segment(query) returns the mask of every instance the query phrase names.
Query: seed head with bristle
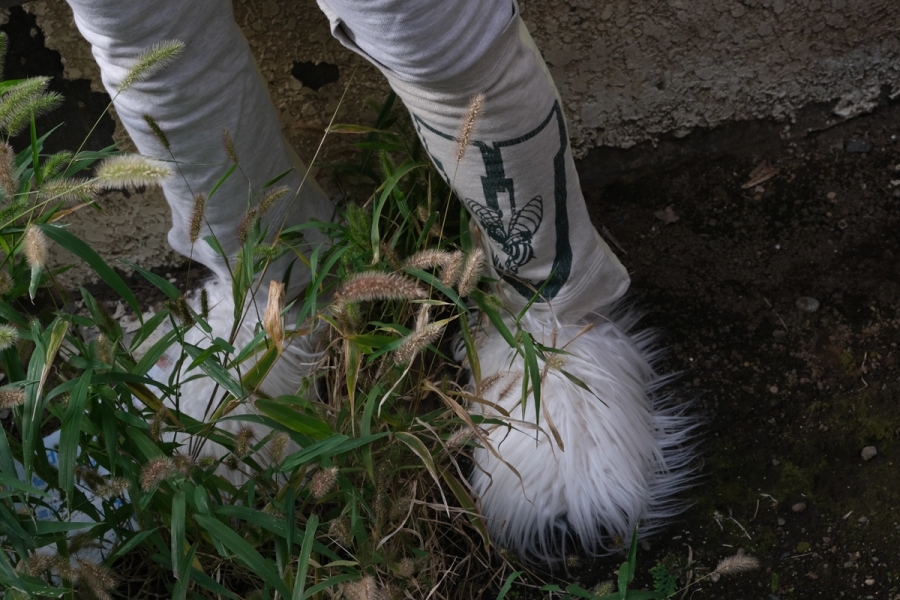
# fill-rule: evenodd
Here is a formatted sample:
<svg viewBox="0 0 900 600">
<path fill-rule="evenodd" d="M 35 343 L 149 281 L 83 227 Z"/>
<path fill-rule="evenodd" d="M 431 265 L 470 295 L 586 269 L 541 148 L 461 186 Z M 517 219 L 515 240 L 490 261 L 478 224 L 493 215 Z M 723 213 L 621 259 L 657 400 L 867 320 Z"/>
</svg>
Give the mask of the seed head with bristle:
<svg viewBox="0 0 900 600">
<path fill-rule="evenodd" d="M 472 293 L 477 286 L 481 272 L 484 259 L 484 251 L 480 248 L 476 248 L 467 255 L 465 263 L 458 281 L 458 290 L 460 297 L 465 297 Z"/>
<path fill-rule="evenodd" d="M 259 208 L 259 212 L 264 213 L 268 211 L 276 201 L 290 193 L 290 188 L 282 185 L 281 187 L 275 188 L 269 191 L 260 202 Z"/>
<path fill-rule="evenodd" d="M 235 437 L 235 444 L 234 455 L 239 458 L 243 458 L 249 455 L 252 449 L 252 443 L 255 437 L 255 432 L 251 427 L 245 426 L 239 429 Z"/>
<path fill-rule="evenodd" d="M 417 252 L 405 260 L 403 264 L 404 267 L 422 269 L 429 269 L 439 267 L 444 267 L 453 259 L 454 253 L 449 252 L 437 249 L 428 249 Z"/>
<path fill-rule="evenodd" d="M 353 275 L 347 280 L 336 294 L 336 298 L 344 302 L 356 302 L 380 300 L 413 300 L 425 298 L 428 294 L 416 281 L 398 274 L 374 271 L 370 271 Z"/>
<path fill-rule="evenodd" d="M 58 178 L 44 182 L 38 192 L 39 199 L 59 202 L 78 201 L 90 201 L 94 199 L 102 188 L 96 181 L 85 178 Z"/>
<path fill-rule="evenodd" d="M 457 139 L 457 144 L 456 159 L 458 164 L 463 158 L 470 141 L 476 123 L 484 101 L 484 95 L 480 93 L 473 97 L 468 106 L 462 121 Z"/>
<path fill-rule="evenodd" d="M 114 358 L 114 347 L 108 336 L 102 332 L 96 339 L 97 350 L 97 354 L 100 361 L 108 365 L 112 365 Z"/>
<path fill-rule="evenodd" d="M 112 600 L 112 596 L 108 593 L 119 583 L 117 579 L 107 567 L 82 559 L 75 559 L 75 567 L 78 581 L 83 585 L 85 585 L 98 600 Z"/>
<path fill-rule="evenodd" d="M 310 482 L 309 487 L 310 492 L 315 499 L 321 499 L 333 490 L 337 481 L 338 467 L 330 467 L 325 469 L 321 469 L 315 473 Z"/>
<path fill-rule="evenodd" d="M 189 234 L 189 238 L 192 244 L 196 243 L 200 236 L 203 220 L 206 201 L 206 197 L 203 193 L 199 193 L 195 197 L 190 224 Z"/>
<path fill-rule="evenodd" d="M 0 190 L 2 190 L 6 198 L 11 198 L 18 192 L 18 183 L 15 177 L 16 168 L 15 165 L 15 153 L 10 145 L 5 142 L 0 142 Z"/>
<path fill-rule="evenodd" d="M 102 188 L 113 189 L 124 187 L 135 187 L 159 185 L 171 176 L 171 169 L 167 163 L 136 154 L 109 157 L 97 166 L 96 175 L 97 182 Z"/>
<path fill-rule="evenodd" d="M 345 547 L 349 546 L 352 543 L 353 539 L 349 518 L 345 517 L 340 517 L 340 518 L 333 520 L 329 523 L 328 535 L 340 544 Z"/>
<path fill-rule="evenodd" d="M 430 323 L 420 329 L 416 329 L 405 338 L 394 352 L 394 360 L 399 365 L 405 365 L 410 363 L 420 351 L 439 338 L 446 324 Z"/>
<path fill-rule="evenodd" d="M 720 560 L 714 572 L 721 575 L 732 575 L 757 569 L 759 566 L 759 562 L 755 557 L 744 554 L 737 554 Z"/>
<path fill-rule="evenodd" d="M 274 434 L 269 444 L 269 451 L 272 463 L 277 464 L 281 462 L 284 456 L 290 437 L 287 433 L 279 431 Z"/>
<path fill-rule="evenodd" d="M 0 388 L 0 410 L 14 408 L 23 404 L 25 400 L 25 392 L 21 387 L 15 386 L 4 386 Z"/>
<path fill-rule="evenodd" d="M 14 345 L 19 337 L 16 329 L 12 326 L 3 323 L 0 327 L 0 352 Z"/>
<path fill-rule="evenodd" d="M 284 308 L 284 301 L 285 287 L 283 283 L 279 281 L 271 280 L 269 287 L 268 296 L 266 308 L 264 314 L 263 325 L 270 339 L 274 344 L 280 356 L 284 351 L 284 326 L 281 313 Z"/>
<path fill-rule="evenodd" d="M 170 151 L 170 143 L 165 133 L 154 119 L 148 114 L 144 114 L 141 116 L 151 131 L 158 140 L 165 150 Z"/>
<path fill-rule="evenodd" d="M 236 164 L 239 162 L 230 130 L 226 128 L 223 130 L 222 137 L 222 142 L 226 152 L 231 160 Z"/>
<path fill-rule="evenodd" d="M 454 286 L 458 281 L 465 265 L 465 255 L 460 251 L 456 251 L 451 254 L 450 259 L 443 268 L 441 274 L 441 282 L 447 286 Z"/>
<path fill-rule="evenodd" d="M 155 412 L 149 427 L 149 437 L 155 441 L 159 441 L 162 432 L 164 412 L 161 410 Z"/>
<path fill-rule="evenodd" d="M 387 600 L 386 595 L 375 579 L 369 575 L 347 586 L 348 597 L 354 600 Z"/>
<path fill-rule="evenodd" d="M 26 229 L 23 238 L 23 248 L 27 263 L 32 269 L 37 268 L 44 268 L 47 262 L 48 248 L 48 241 L 43 231 L 35 225 L 31 224 Z"/>
<path fill-rule="evenodd" d="M 173 474 L 176 470 L 172 459 L 168 457 L 157 457 L 150 460 L 143 468 L 141 474 L 141 486 L 144 491 L 149 491 Z"/>
<path fill-rule="evenodd" d="M 0 295 L 5 295 L 11 291 L 14 283 L 12 279 L 8 273 L 4 271 L 0 271 Z"/>
<path fill-rule="evenodd" d="M 104 499 L 110 500 L 109 499 L 117 497 L 122 497 L 129 487 L 129 481 L 124 478 L 111 478 L 105 483 L 97 487 L 95 491 L 97 495 Z"/>
<path fill-rule="evenodd" d="M 163 69 L 176 59 L 183 51 L 185 46 L 184 42 L 177 40 L 163 40 L 153 45 L 141 52 L 134 64 L 120 83 L 118 92 L 122 93 L 136 83 L 148 79 Z"/>
</svg>

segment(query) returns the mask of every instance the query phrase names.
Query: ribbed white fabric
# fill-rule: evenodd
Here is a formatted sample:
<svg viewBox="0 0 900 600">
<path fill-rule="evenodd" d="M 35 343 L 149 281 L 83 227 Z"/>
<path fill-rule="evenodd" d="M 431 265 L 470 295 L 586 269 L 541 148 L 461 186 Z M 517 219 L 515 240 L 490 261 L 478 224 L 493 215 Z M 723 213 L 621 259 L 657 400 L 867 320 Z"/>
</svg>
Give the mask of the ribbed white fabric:
<svg viewBox="0 0 900 600">
<path fill-rule="evenodd" d="M 142 154 L 167 160 L 168 154 L 142 117 L 148 113 L 166 134 L 181 172 L 164 185 L 164 192 L 172 210 L 173 224 L 167 239 L 175 250 L 207 266 L 224 280 L 231 280 L 225 262 L 202 239 L 192 247 L 188 234 L 196 193 L 208 194 L 232 164 L 221 142 L 224 129 L 230 130 L 241 167 L 216 192 L 207 205 L 205 216 L 210 228 L 204 228 L 200 238 L 213 232 L 227 254 L 233 257 L 240 245 L 236 229 L 249 206 L 259 202 L 265 182 L 293 166 L 296 170 L 277 183 L 298 190 L 306 168 L 284 143 L 269 95 L 244 38 L 234 21 L 230 0 L 175 1 L 171 0 L 142 0 L 134 3 L 114 0 L 68 0 L 74 11 L 76 25 L 91 45 L 108 92 L 114 97 L 117 113 Z M 311 178 L 297 194 L 289 194 L 265 215 L 263 225 L 274 231 L 285 219 L 290 226 L 312 219 L 331 220 L 334 208 Z M 185 53 L 170 67 L 116 96 L 120 82 L 141 52 L 157 42 L 174 38 L 186 44 Z M 294 268 L 288 298 L 302 290 L 310 278 L 305 268 Z M 281 279 L 288 259 L 271 267 L 266 277 Z M 324 238 L 312 231 L 306 238 L 311 245 L 323 242 Z"/>
<path fill-rule="evenodd" d="M 625 293 L 630 282 L 625 269 L 595 231 L 586 208 L 573 161 L 560 100 L 542 59 L 512 2 L 488 3 L 481 10 L 444 15 L 444 3 L 412 3 L 433 8 L 429 29 L 431 36 L 429 54 L 456 53 L 459 44 L 441 33 L 444 28 L 466 26 L 481 29 L 481 22 L 497 23 L 491 12 L 504 16 L 503 28 L 493 27 L 495 37 L 472 47 L 482 55 L 469 58 L 470 67 L 449 78 L 423 80 L 420 70 L 398 74 L 384 66 L 385 57 L 374 61 L 411 112 L 417 131 L 434 163 L 465 203 L 484 232 L 494 266 L 505 278 L 501 289 L 510 310 L 520 309 L 539 288 L 546 302 L 535 302 L 534 310 L 561 318 L 577 318 L 592 310 L 612 304 Z M 372 60 L 354 41 L 364 37 L 371 44 L 381 36 L 397 37 L 390 22 L 375 30 L 376 23 L 365 17 L 359 20 L 349 3 L 319 0 L 319 5 L 330 18 L 333 33 L 341 43 Z M 485 97 L 462 160 L 457 162 L 457 135 L 472 97 L 480 93 Z M 393 49 L 385 45 L 380 52 L 387 53 Z"/>
</svg>

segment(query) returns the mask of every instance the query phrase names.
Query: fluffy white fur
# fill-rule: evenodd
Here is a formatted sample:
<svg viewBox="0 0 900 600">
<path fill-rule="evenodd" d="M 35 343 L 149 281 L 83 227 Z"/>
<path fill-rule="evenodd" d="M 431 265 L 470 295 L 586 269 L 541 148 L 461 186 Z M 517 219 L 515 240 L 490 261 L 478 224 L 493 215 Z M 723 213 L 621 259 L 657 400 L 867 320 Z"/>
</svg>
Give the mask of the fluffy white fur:
<svg viewBox="0 0 900 600">
<path fill-rule="evenodd" d="M 311 336 L 299 336 L 286 343 L 284 352 L 270 371 L 261 387 L 261 391 L 271 396 L 296 393 L 309 382 L 305 380 L 322 354 L 316 350 Z M 192 359 L 188 358 L 183 363 L 180 378 L 182 382 L 178 408 L 182 413 L 201 421 L 208 421 L 228 394 L 198 367 L 186 373 Z M 185 341 L 201 348 L 207 348 L 215 337 L 229 340 L 234 320 L 234 305 L 231 287 L 214 277 L 205 284 L 210 309 L 207 321 L 211 328 L 210 334 L 195 325 L 185 335 Z M 239 351 L 253 339 L 261 328 L 260 320 L 265 308 L 264 303 L 257 306 L 248 301 L 245 314 L 232 345 Z M 196 437 L 176 435 L 175 439 L 185 444 L 184 450 L 195 456 L 212 456 L 218 459 L 227 455 L 228 450 L 219 444 Z M 262 425 L 238 420 L 226 420 L 215 423 L 217 428 L 235 434 L 242 428 L 252 427 L 256 443 L 270 433 L 270 429 Z M 159 363 L 167 382 L 173 374 L 181 347 L 175 343 Z M 243 483 L 249 474 L 223 466 L 219 472 L 236 484 Z M 252 395 L 230 412 L 229 416 L 256 413 Z M 264 464 L 271 459 L 266 448 L 262 448 L 256 458 Z M 199 292 L 190 304 L 199 313 Z M 245 372 L 254 363 L 253 359 L 242 364 L 241 371 Z M 168 398 L 165 403 L 171 408 L 175 409 L 175 398 Z M 289 453 L 299 449 L 295 444 L 285 449 Z M 239 374 L 232 368 L 231 374 L 239 379 Z"/>
<path fill-rule="evenodd" d="M 693 448 L 689 438 L 696 421 L 655 393 L 662 382 L 652 367 L 651 334 L 629 336 L 626 331 L 637 319 L 626 314 L 620 321 L 624 328 L 599 314 L 564 326 L 548 317 L 535 317 L 531 311 L 521 320 L 521 326 L 543 345 L 565 348 L 567 355 L 549 354 L 551 366 L 542 385 L 540 431 L 535 429 L 536 416 L 533 398 L 529 395 L 523 413 L 522 398 L 523 358 L 490 326 L 480 337 L 478 350 L 483 382 L 498 372 L 500 377 L 483 392 L 481 397 L 508 412 L 508 418 L 498 410 L 482 406 L 483 415 L 500 420 L 503 424 L 483 426 L 487 439 L 502 459 L 484 447 L 474 451 L 475 465 L 470 481 L 481 501 L 481 510 L 495 545 L 513 550 L 525 561 L 554 562 L 563 558 L 575 542 L 587 553 L 604 553 L 628 543 L 638 522 L 644 534 L 682 508 L 671 496 L 689 483 Z M 587 391 L 564 376 L 563 370 L 575 376 L 592 391 Z M 551 421 L 558 432 L 564 448 L 559 448 L 551 432 Z M 595 326 L 578 336 L 588 322 Z"/>
</svg>

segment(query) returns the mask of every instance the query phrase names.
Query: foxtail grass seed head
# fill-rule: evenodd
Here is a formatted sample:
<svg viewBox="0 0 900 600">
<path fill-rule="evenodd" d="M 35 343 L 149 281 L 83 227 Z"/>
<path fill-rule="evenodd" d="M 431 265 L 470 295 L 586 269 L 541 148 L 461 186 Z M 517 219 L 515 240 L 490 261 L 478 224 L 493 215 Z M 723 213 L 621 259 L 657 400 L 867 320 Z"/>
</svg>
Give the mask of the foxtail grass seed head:
<svg viewBox="0 0 900 600">
<path fill-rule="evenodd" d="M 13 386 L 4 386 L 0 388 L 0 410 L 14 408 L 22 405 L 25 401 L 25 392 L 21 387 Z"/>
<path fill-rule="evenodd" d="M 189 327 L 194 325 L 195 321 L 192 313 L 186 299 L 182 296 L 180 296 L 175 300 L 168 300 L 165 305 L 182 323 L 184 325 Z"/>
<path fill-rule="evenodd" d="M 380 300 L 413 300 L 422 299 L 427 296 L 426 290 L 415 281 L 409 278 L 393 273 L 371 271 L 363 273 L 355 274 L 346 280 L 340 289 L 335 295 L 336 300 L 344 302 L 356 302 Z"/>
<path fill-rule="evenodd" d="M 444 285 L 452 287 L 458 282 L 465 265 L 465 255 L 460 251 L 456 251 L 451 254 L 450 261 L 443 267 L 440 279 Z"/>
<path fill-rule="evenodd" d="M 5 65 L 5 61 L 8 45 L 8 35 L 4 32 L 0 32 L 0 80 L 2 80 L 4 75 L 3 66 Z"/>
<path fill-rule="evenodd" d="M 321 469 L 314 474 L 310 482 L 309 487 L 310 492 L 314 498 L 318 500 L 323 498 L 333 490 L 337 482 L 338 467 L 330 467 L 325 469 Z"/>
<path fill-rule="evenodd" d="M 46 181 L 54 178 L 65 168 L 71 163 L 74 157 L 73 153 L 68 151 L 61 151 L 53 154 L 45 161 L 41 168 L 42 168 L 43 179 Z"/>
<path fill-rule="evenodd" d="M 8 273 L 4 271 L 0 271 L 0 295 L 4 295 L 8 293 L 12 290 L 14 282 Z"/>
<path fill-rule="evenodd" d="M 32 269 L 37 268 L 44 268 L 47 262 L 48 250 L 48 241 L 43 231 L 35 225 L 31 224 L 25 230 L 23 241 L 23 248 L 27 263 Z"/>
<path fill-rule="evenodd" d="M 154 441 L 159 441 L 162 433 L 164 412 L 161 410 L 155 412 L 153 418 L 150 423 L 149 430 L 149 437 Z"/>
<path fill-rule="evenodd" d="M 123 92 L 138 82 L 146 80 L 159 72 L 174 61 L 183 51 L 185 46 L 184 42 L 177 40 L 163 40 L 153 45 L 141 52 L 134 64 L 125 76 L 119 86 L 119 93 Z"/>
<path fill-rule="evenodd" d="M 458 283 L 458 290 L 460 297 L 465 297 L 472 293 L 477 286 L 480 276 L 484 260 L 484 251 L 480 248 L 476 248 L 466 256 L 466 260 L 461 272 Z"/>
<path fill-rule="evenodd" d="M 279 354 L 284 353 L 284 327 L 281 313 L 284 308 L 284 301 L 285 287 L 283 283 L 278 281 L 272 280 L 269 286 L 267 304 L 264 314 L 263 325 L 269 337 L 275 345 Z"/>
<path fill-rule="evenodd" d="M 136 154 L 131 154 L 111 157 L 106 159 L 97 167 L 96 178 L 101 187 L 108 189 L 115 189 L 125 187 L 136 187 L 160 185 L 171 176 L 171 168 L 167 163 Z"/>
<path fill-rule="evenodd" d="M 449 252 L 437 249 L 427 249 L 415 253 L 404 261 L 403 266 L 408 268 L 425 269 L 430 269 L 440 267 L 444 267 L 454 258 L 454 253 Z"/>
<path fill-rule="evenodd" d="M 248 456 L 252 449 L 252 443 L 255 437 L 255 431 L 250 427 L 244 426 L 239 429 L 235 438 L 235 444 L 234 455 L 239 458 L 244 458 Z"/>
<path fill-rule="evenodd" d="M 18 183 L 15 177 L 16 168 L 15 165 L 15 153 L 10 145 L 5 142 L 0 142 L 0 186 L 6 198 L 11 198 L 18 192 Z"/>
<path fill-rule="evenodd" d="M 341 517 L 331 521 L 329 525 L 328 535 L 342 546 L 346 548 L 352 544 L 353 538 L 349 519 L 346 517 Z"/>
<path fill-rule="evenodd" d="M 201 314 L 201 318 L 205 320 L 209 318 L 210 311 L 209 302 L 209 296 L 206 288 L 204 287 L 201 291 L 200 296 Z"/>
<path fill-rule="evenodd" d="M 145 491 L 149 491 L 176 472 L 175 466 L 171 458 L 167 457 L 157 457 L 152 459 L 143 467 L 140 478 L 141 484 L 141 488 Z"/>
<path fill-rule="evenodd" d="M 239 240 L 242 244 L 246 242 L 249 231 L 252 229 L 255 220 L 258 216 L 259 212 L 257 208 L 251 208 L 243 215 L 238 228 L 237 235 Z"/>
<path fill-rule="evenodd" d="M 15 344 L 19 337 L 16 328 L 7 324 L 2 324 L 0 327 L 0 351 L 6 350 L 6 349 L 11 347 Z"/>
<path fill-rule="evenodd" d="M 100 333 L 96 340 L 98 357 L 100 361 L 108 365 L 112 365 L 114 360 L 114 348 L 112 343 L 106 334 Z"/>
<path fill-rule="evenodd" d="M 406 337 L 394 352 L 394 360 L 399 365 L 404 365 L 408 364 L 425 348 L 439 338 L 444 329 L 445 324 L 429 323 L 424 328 L 415 330 Z"/>
<path fill-rule="evenodd" d="M 376 580 L 371 576 L 365 576 L 360 580 L 351 584 L 347 587 L 348 597 L 354 600 L 387 600 L 387 596 Z"/>
<path fill-rule="evenodd" d="M 265 213 L 273 206 L 275 202 L 289 194 L 291 190 L 285 186 L 280 186 L 269 191 L 263 198 L 260 203 L 259 208 L 259 213 Z"/>
<path fill-rule="evenodd" d="M 104 499 L 108 500 L 113 498 L 122 497 L 128 489 L 130 484 L 128 479 L 123 478 L 110 478 L 107 482 L 99 486 L 95 491 L 97 495 Z"/>
<path fill-rule="evenodd" d="M 172 458 L 174 467 L 178 473 L 186 477 L 189 477 L 191 472 L 196 465 L 196 462 L 191 455 L 179 451 L 174 453 Z"/>
<path fill-rule="evenodd" d="M 238 164 L 239 162 L 232 136 L 230 130 L 226 128 L 223 130 L 222 137 L 222 142 L 225 150 L 227 154 L 233 163 Z"/>
<path fill-rule="evenodd" d="M 447 450 L 452 452 L 462 448 L 467 444 L 470 439 L 474 436 L 474 432 L 469 427 L 462 427 L 455 430 L 448 438 L 445 443 Z"/>
<path fill-rule="evenodd" d="M 5 114 L 0 122 L 10 137 L 15 137 L 23 131 L 29 125 L 32 118 L 37 118 L 54 110 L 62 104 L 64 98 L 56 92 L 46 92 L 42 91 L 26 98 L 22 98 L 20 102 L 13 106 L 11 111 Z"/>
<path fill-rule="evenodd" d="M 193 244 L 199 239 L 203 222 L 204 213 L 206 202 L 206 196 L 202 193 L 198 193 L 195 198 L 190 224 L 189 235 L 190 242 Z"/>
<path fill-rule="evenodd" d="M 473 97 L 468 106 L 462 121 L 457 139 L 457 144 L 456 159 L 458 164 L 463 158 L 472 136 L 474 129 L 476 123 L 484 101 L 484 95 L 480 93 Z"/>
<path fill-rule="evenodd" d="M 112 600 L 112 596 L 108 593 L 119 583 L 117 579 L 107 567 L 82 559 L 75 559 L 75 569 L 79 583 L 88 588 L 95 597 L 99 600 Z"/>
<path fill-rule="evenodd" d="M 269 452 L 273 463 L 278 464 L 283 460 L 288 444 L 290 437 L 287 433 L 278 431 L 274 434 L 269 444 Z"/>
<path fill-rule="evenodd" d="M 47 200 L 55 202 L 82 201 L 89 201 L 94 200 L 102 188 L 93 180 L 85 178 L 59 178 L 49 180 L 44 182 L 38 192 L 38 197 L 42 200 Z"/>
<path fill-rule="evenodd" d="M 744 554 L 738 554 L 725 558 L 719 561 L 714 573 L 721 575 L 733 575 L 757 569 L 759 566 L 759 562 L 755 557 Z"/>
<path fill-rule="evenodd" d="M 56 559 L 59 555 L 49 554 L 41 552 L 30 555 L 17 565 L 16 570 L 34 577 L 38 577 L 44 573 L 54 570 L 56 566 Z"/>
<path fill-rule="evenodd" d="M 171 149 L 170 143 L 164 132 L 155 120 L 148 114 L 143 114 L 142 117 L 146 124 L 165 150 L 170 151 Z"/>
<path fill-rule="evenodd" d="M 415 561 L 407 557 L 403 557 L 398 564 L 398 574 L 405 578 L 412 578 L 415 574 Z"/>
</svg>

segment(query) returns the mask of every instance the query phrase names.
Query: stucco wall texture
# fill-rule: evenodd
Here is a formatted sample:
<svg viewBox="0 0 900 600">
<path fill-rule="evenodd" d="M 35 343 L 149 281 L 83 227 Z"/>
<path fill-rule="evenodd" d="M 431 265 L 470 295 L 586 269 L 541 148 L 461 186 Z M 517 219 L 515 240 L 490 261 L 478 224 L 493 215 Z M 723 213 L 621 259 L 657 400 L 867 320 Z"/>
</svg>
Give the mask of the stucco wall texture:
<svg viewBox="0 0 900 600">
<path fill-rule="evenodd" d="M 836 114 L 846 118 L 875 108 L 882 93 L 894 97 L 900 93 L 900 4 L 895 0 L 669 0 L 635 2 L 630 0 L 523 2 L 523 15 L 550 67 L 567 107 L 574 147 L 579 155 L 596 144 L 627 147 L 669 132 L 688 133 L 692 127 L 713 127 L 729 121 L 762 118 L 789 120 L 798 109 L 810 103 L 837 101 Z"/>
<path fill-rule="evenodd" d="M 546 59 L 565 104 L 575 156 L 582 157 L 595 145 L 625 148 L 669 134 L 687 136 L 696 127 L 710 128 L 729 122 L 764 118 L 787 122 L 804 105 L 833 102 L 836 120 L 871 110 L 882 100 L 900 95 L 900 4 L 895 0 L 521 0 L 521 13 Z M 339 102 L 338 122 L 369 123 L 374 116 L 368 100 L 381 100 L 388 88 L 376 70 L 332 39 L 325 19 L 312 0 L 235 0 L 235 18 L 242 28 L 267 80 L 284 132 L 304 160 L 310 161 Z M 97 216 L 86 212 L 73 224 L 73 232 L 90 238 L 109 259 L 126 258 L 148 267 L 167 266 L 178 260 L 164 242 L 169 223 L 161 195 L 152 194 L 122 202 L 106 202 L 105 208 L 116 224 L 115 232 L 98 237 Z M 88 78 L 96 90 L 102 89 L 88 48 L 75 29 L 68 7 L 62 0 L 43 0 L 26 4 L 25 9 L 35 15 L 48 47 L 61 53 L 67 79 Z M 338 65 L 340 78 L 314 91 L 290 75 L 295 61 Z M 339 143 L 326 145 L 318 159 L 328 163 L 346 148 Z M 70 280 L 88 276 L 78 268 L 70 273 Z M 119 126 L 115 139 L 127 139 Z"/>
</svg>

